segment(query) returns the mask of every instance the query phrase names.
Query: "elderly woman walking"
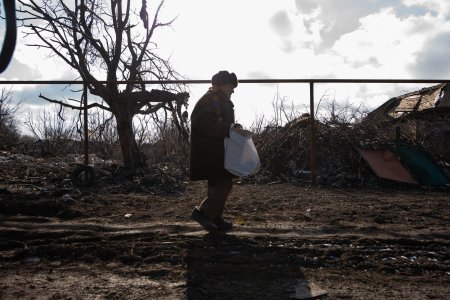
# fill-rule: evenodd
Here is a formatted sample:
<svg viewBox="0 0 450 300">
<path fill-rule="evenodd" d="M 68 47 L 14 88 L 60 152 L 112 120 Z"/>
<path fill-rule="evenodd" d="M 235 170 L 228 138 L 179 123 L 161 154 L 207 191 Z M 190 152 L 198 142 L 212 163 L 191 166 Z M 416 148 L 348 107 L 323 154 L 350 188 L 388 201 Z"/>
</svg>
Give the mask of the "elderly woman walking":
<svg viewBox="0 0 450 300">
<path fill-rule="evenodd" d="M 238 83 L 236 75 L 227 71 L 220 71 L 212 77 L 212 86 L 200 99 L 195 106 L 191 116 L 191 136 L 190 179 L 194 181 L 199 180 L 207 180 L 208 185 L 207 190 L 207 197 L 202 201 L 200 205 L 194 208 L 191 217 L 201 225 L 208 231 L 225 230 L 231 229 L 233 224 L 224 220 L 223 215 L 225 203 L 232 189 L 233 181 L 233 175 L 224 168 L 224 138 L 228 136 L 230 127 L 235 123 L 234 110 L 234 106 L 230 99 Z"/>
</svg>

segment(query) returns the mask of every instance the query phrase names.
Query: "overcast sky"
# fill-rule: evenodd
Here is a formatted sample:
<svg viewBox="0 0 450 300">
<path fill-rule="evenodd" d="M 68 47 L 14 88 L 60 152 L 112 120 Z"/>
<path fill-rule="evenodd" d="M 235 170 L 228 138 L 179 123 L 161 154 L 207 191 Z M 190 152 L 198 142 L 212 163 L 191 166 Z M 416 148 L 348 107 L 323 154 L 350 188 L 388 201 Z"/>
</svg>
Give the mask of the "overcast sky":
<svg viewBox="0 0 450 300">
<path fill-rule="evenodd" d="M 156 33 L 155 39 L 162 54 L 169 56 L 176 70 L 188 79 L 208 79 L 219 70 L 228 70 L 236 73 L 239 79 L 284 78 L 329 78 L 428 79 L 450 79 L 450 0 L 237 0 L 167 0 L 161 15 L 163 21 L 178 16 L 171 28 Z M 278 85 L 240 84 L 233 96 L 238 120 L 249 127 L 257 115 L 271 114 L 271 104 L 278 89 L 279 95 L 301 107 L 308 103 L 308 85 L 282 84 Z M 73 79 L 77 76 L 61 62 L 54 58 L 46 58 L 46 53 L 24 46 L 27 41 L 19 35 L 14 60 L 6 72 L 0 75 L 1 79 Z M 326 92 L 342 102 L 363 103 L 369 107 L 376 107 L 391 97 L 420 88 L 416 85 L 374 85 L 327 84 L 316 86 L 318 98 Z M 191 86 L 191 108 L 209 86 Z M 39 103 L 37 96 L 42 91 L 31 93 L 28 87 L 22 95 L 31 104 Z M 148 1 L 150 15 L 157 1 Z M 135 6 L 140 8 L 141 0 L 134 0 Z M 48 91 L 55 87 L 43 87 Z M 4 28 L 0 40 L 2 44 Z"/>
</svg>

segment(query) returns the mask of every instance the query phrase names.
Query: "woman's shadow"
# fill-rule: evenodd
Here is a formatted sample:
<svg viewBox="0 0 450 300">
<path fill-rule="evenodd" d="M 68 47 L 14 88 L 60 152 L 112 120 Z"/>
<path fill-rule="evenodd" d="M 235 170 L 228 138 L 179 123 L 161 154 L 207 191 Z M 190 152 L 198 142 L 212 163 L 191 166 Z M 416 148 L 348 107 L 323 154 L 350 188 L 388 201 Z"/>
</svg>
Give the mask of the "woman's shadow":
<svg viewBox="0 0 450 300">
<path fill-rule="evenodd" d="M 273 244 L 268 238 L 255 238 L 239 237 L 229 234 L 210 234 L 188 241 L 187 266 L 187 299 L 287 299 L 294 293 L 299 281 L 307 282 L 300 268 L 301 264 L 298 253 L 296 254 L 295 249 L 284 248 L 280 245 Z"/>
</svg>

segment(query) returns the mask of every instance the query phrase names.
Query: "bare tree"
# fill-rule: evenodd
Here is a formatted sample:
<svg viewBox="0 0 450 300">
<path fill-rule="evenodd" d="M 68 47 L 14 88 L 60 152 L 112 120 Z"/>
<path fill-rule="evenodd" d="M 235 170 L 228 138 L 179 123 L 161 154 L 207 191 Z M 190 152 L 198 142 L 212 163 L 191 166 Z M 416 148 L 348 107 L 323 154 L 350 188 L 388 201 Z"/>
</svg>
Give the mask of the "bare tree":
<svg viewBox="0 0 450 300">
<path fill-rule="evenodd" d="M 39 112 L 28 110 L 25 119 L 25 124 L 27 128 L 32 134 L 35 139 L 39 141 L 41 155 L 46 156 L 55 156 L 67 154 L 74 145 L 75 141 L 74 139 L 76 131 L 76 116 L 68 116 L 64 108 L 55 107 L 53 112 L 45 109 Z"/>
<path fill-rule="evenodd" d="M 13 98 L 13 93 L 11 88 L 2 88 L 0 92 L 0 145 L 3 145 L 15 143 L 19 138 L 20 135 L 17 126 L 17 116 L 18 110 L 21 104 L 21 101 L 14 103 Z"/>
<path fill-rule="evenodd" d="M 187 107 L 188 95 L 175 86 L 162 85 L 162 89 L 147 90 L 141 80 L 167 80 L 176 79 L 180 76 L 173 70 L 168 61 L 156 54 L 156 45 L 152 40 L 155 30 L 172 25 L 173 20 L 164 23 L 159 20 L 159 14 L 164 0 L 157 5 L 152 20 L 148 18 L 146 0 L 142 1 L 140 12 L 130 4 L 131 0 L 77 0 L 73 1 L 55 0 L 26 1 L 18 0 L 21 6 L 18 10 L 22 15 L 20 19 L 27 34 L 39 36 L 40 42 L 29 46 L 47 49 L 77 71 L 83 81 L 87 82 L 90 93 L 100 97 L 106 104 L 92 103 L 87 108 L 98 107 L 109 111 L 115 116 L 124 165 L 135 170 L 142 162 L 133 130 L 133 117 L 137 114 L 150 114 L 162 109 L 167 110 L 183 136 L 188 136 L 187 126 L 182 117 L 182 107 Z M 80 105 L 72 105 L 40 95 L 43 99 L 76 109 L 81 109 Z M 127 82 L 123 85 L 118 84 L 122 80 Z"/>
</svg>

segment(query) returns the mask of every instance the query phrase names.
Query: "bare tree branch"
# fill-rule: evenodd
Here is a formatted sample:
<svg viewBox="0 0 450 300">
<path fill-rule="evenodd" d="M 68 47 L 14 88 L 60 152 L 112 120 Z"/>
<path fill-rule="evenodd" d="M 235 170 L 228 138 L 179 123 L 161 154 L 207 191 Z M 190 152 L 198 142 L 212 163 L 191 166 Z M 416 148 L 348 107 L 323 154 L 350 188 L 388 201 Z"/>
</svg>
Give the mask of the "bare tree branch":
<svg viewBox="0 0 450 300">
<path fill-rule="evenodd" d="M 89 82 L 87 86 L 90 93 L 103 99 L 105 105 L 89 104 L 88 108 L 97 107 L 111 112 L 115 118 L 125 164 L 134 166 L 134 158 L 140 156 L 136 151 L 136 144 L 133 129 L 133 116 L 137 114 L 155 114 L 159 109 L 177 119 L 174 123 L 181 128 L 186 128 L 187 120 L 181 118 L 181 108 L 187 106 L 188 97 L 186 93 L 173 93 L 170 91 L 182 91 L 182 88 L 169 85 L 161 85 L 163 91 L 154 89 L 146 91 L 146 84 L 135 82 L 152 79 L 158 80 L 178 79 L 179 74 L 173 70 L 168 59 L 158 55 L 152 47 L 157 44 L 152 40 L 156 29 L 172 25 L 174 19 L 168 22 L 160 21 L 159 16 L 164 0 L 155 3 L 156 7 L 153 19 L 144 33 L 141 26 L 137 26 L 140 22 L 139 16 L 146 13 L 145 7 L 141 7 L 141 11 L 138 15 L 132 8 L 133 2 L 129 0 L 77 0 L 71 3 L 63 0 L 17 0 L 21 5 L 20 11 L 23 16 L 20 20 L 27 36 L 36 35 L 41 42 L 32 42 L 31 46 L 48 50 L 69 66 L 78 72 L 82 79 Z M 82 109 L 59 100 L 50 99 L 41 95 L 40 97 L 50 102 L 74 109 Z M 130 82 L 123 87 L 116 82 L 122 80 Z M 107 84 L 97 82 L 100 77 L 106 78 Z"/>
<path fill-rule="evenodd" d="M 82 106 L 83 107 L 71 105 L 62 101 L 58 100 L 51 99 L 40 94 L 39 97 L 51 103 L 59 104 L 59 105 L 70 108 L 76 110 L 82 110 L 85 108 Z M 98 103 L 93 103 L 88 105 L 87 104 L 87 109 L 90 109 L 96 107 L 106 110 L 111 112 L 111 109 Z"/>
</svg>

